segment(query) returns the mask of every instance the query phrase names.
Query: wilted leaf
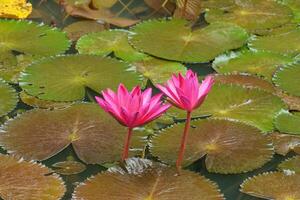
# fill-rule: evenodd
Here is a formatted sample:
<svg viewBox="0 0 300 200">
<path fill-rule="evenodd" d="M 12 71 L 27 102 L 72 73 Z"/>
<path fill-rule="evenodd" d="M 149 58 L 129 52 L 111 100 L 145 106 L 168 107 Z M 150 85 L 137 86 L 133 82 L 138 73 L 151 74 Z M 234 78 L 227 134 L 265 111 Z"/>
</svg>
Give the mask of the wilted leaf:
<svg viewBox="0 0 300 200">
<path fill-rule="evenodd" d="M 62 180 L 56 175 L 49 175 L 52 171 L 42 165 L 32 162 L 27 162 L 21 159 L 17 159 L 6 155 L 0 155 L 0 197 L 6 200 L 56 200 L 61 199 L 64 194 L 66 190 Z"/>
<path fill-rule="evenodd" d="M 187 145 L 184 157 L 184 165 L 186 166 L 205 156 L 205 161 L 208 171 L 227 174 L 230 173 L 240 173 L 250 171 L 260 167 L 272 158 L 273 152 L 272 141 L 262 134 L 260 130 L 252 126 L 243 123 L 226 120 L 200 120 L 198 121 L 193 121 L 189 132 L 189 136 L 187 141 Z M 159 134 L 153 138 L 150 146 L 151 153 L 163 161 L 170 164 L 174 164 L 177 158 L 179 149 L 181 136 L 184 129 L 184 123 L 180 124 L 177 124 L 172 127 L 165 129 Z"/>
<path fill-rule="evenodd" d="M 140 76 L 129 69 L 127 64 L 120 62 L 115 59 L 89 55 L 68 55 L 64 56 L 61 56 L 44 59 L 42 61 L 35 63 L 25 70 L 20 79 L 20 86 L 29 94 L 44 100 L 63 101 L 70 101 L 81 100 L 85 95 L 85 87 L 88 87 L 98 92 L 104 89 L 109 88 L 116 89 L 121 82 L 130 88 L 139 83 Z"/>
<path fill-rule="evenodd" d="M 220 194 L 216 185 L 204 177 L 192 172 L 183 170 L 180 176 L 176 175 L 176 169 L 155 165 L 148 161 L 138 160 L 126 160 L 131 166 L 129 167 L 125 166 L 128 171 L 112 169 L 107 172 L 98 174 L 77 187 L 73 195 L 73 199 L 97 200 L 101 199 L 120 200 L 152 199 L 163 200 L 171 200 L 184 199 L 195 200 L 199 199 L 204 200 L 220 200 L 224 199 L 222 194 Z"/>
<path fill-rule="evenodd" d="M 122 126 L 106 113 L 96 104 L 77 104 L 62 110 L 55 110 L 51 111 L 38 109 L 26 112 L 13 120 L 8 122 L 3 129 L 3 133 L 0 134 L 0 144 L 11 153 L 15 155 L 21 156 L 28 160 L 44 160 L 50 158 L 64 149 L 71 144 L 79 158 L 86 163 L 91 164 L 97 163 L 102 164 L 106 162 L 114 162 L 120 159 L 123 147 L 123 141 L 126 135 L 126 128 Z M 134 155 L 143 150 L 145 144 L 142 137 L 143 133 L 135 132 L 131 146 Z"/>
<path fill-rule="evenodd" d="M 28 2 L 27 4 L 27 0 L 1 0 L 0 5 L 0 18 L 10 18 L 23 19 L 28 17 L 32 11 L 32 5 Z"/>
</svg>

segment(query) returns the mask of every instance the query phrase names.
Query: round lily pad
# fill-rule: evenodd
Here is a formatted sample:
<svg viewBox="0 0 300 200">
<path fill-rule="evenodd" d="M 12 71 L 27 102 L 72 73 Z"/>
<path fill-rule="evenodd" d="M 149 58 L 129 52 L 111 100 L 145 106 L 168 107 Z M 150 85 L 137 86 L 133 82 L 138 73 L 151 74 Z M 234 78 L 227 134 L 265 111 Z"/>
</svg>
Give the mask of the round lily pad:
<svg viewBox="0 0 300 200">
<path fill-rule="evenodd" d="M 273 81 L 275 84 L 277 86 L 288 93 L 292 95 L 300 97 L 300 86 L 299 88 L 300 82 L 299 76 L 300 72 L 300 64 L 295 64 L 293 65 L 288 65 L 279 69 L 275 74 L 273 78 Z"/>
<path fill-rule="evenodd" d="M 0 78 L 0 117 L 4 115 L 13 110 L 16 106 L 18 101 L 18 97 L 16 91 L 10 86 L 2 80 Z"/>
<path fill-rule="evenodd" d="M 172 74 L 176 74 L 180 73 L 185 74 L 187 70 L 185 66 L 180 63 L 176 62 L 168 61 L 151 57 L 149 57 L 145 59 L 137 62 L 135 62 L 131 65 L 134 65 L 137 69 L 137 71 L 141 73 L 144 77 L 150 79 L 154 85 L 160 83 L 160 84 L 164 83 L 168 80 L 169 80 Z"/>
<path fill-rule="evenodd" d="M 226 55 L 222 55 L 216 58 L 213 63 L 213 68 L 219 73 L 225 74 L 228 73 L 245 73 L 260 76 L 270 81 L 271 81 L 273 75 L 279 66 L 290 63 L 295 61 L 290 57 L 272 53 L 260 51 L 253 52 L 251 51 L 244 51 L 239 53 L 231 53 Z"/>
<path fill-rule="evenodd" d="M 266 173 L 263 173 L 246 180 L 241 186 L 241 192 L 257 197 L 265 199 L 284 200 L 293 200 L 300 199 L 300 175 L 296 174 L 286 174 L 282 172 L 270 172 Z"/>
<path fill-rule="evenodd" d="M 204 200 L 220 200 L 224 199 L 222 194 L 218 190 L 217 186 L 212 182 L 200 175 L 190 171 L 183 170 L 180 176 L 176 175 L 177 173 L 175 169 L 161 166 L 156 166 L 153 164 L 139 166 L 142 164 L 140 160 L 134 160 L 130 163 L 132 167 L 126 167 L 127 171 L 113 169 L 103 173 L 98 174 L 79 185 L 75 190 L 72 198 L 77 199 L 94 200 L 103 199 L 118 200 L 141 199 L 155 199 L 164 200 L 187 199 L 195 200 L 199 199 Z"/>
<path fill-rule="evenodd" d="M 156 20 L 146 21 L 137 25 L 131 29 L 132 31 L 129 38 L 131 43 L 139 50 L 161 58 L 180 61 L 191 63 L 198 62 L 208 62 L 220 54 L 228 50 L 238 48 L 244 45 L 244 44 L 248 38 L 248 35 L 245 30 L 233 24 L 225 23 L 215 23 L 203 28 L 197 29 L 192 31 L 187 21 L 179 19 L 174 19 L 170 20 Z"/>
<path fill-rule="evenodd" d="M 273 142 L 275 150 L 276 153 L 284 156 L 291 151 L 293 151 L 296 153 L 300 154 L 300 136 L 294 135 L 283 134 L 277 133 L 272 133 L 270 136 Z"/>
<path fill-rule="evenodd" d="M 55 172 L 59 174 L 66 175 L 71 175 L 80 173 L 87 169 L 86 167 L 83 163 L 75 161 L 61 161 L 63 162 L 58 162 L 52 165 L 52 167 Z"/>
<path fill-rule="evenodd" d="M 220 22 L 229 22 L 237 24 L 246 29 L 252 33 L 256 33 L 261 30 L 268 29 L 280 26 L 289 22 L 290 22 L 293 16 L 291 9 L 286 6 L 279 4 L 274 1 L 249 0 L 248 0 L 246 1 L 236 1 L 235 6 L 228 9 L 209 9 L 206 13 L 205 18 L 209 23 Z"/>
<path fill-rule="evenodd" d="M 300 174 L 300 156 L 295 156 L 293 157 L 288 159 L 279 164 L 278 168 L 281 170 L 286 171 L 290 171 L 294 172 L 298 174 Z"/>
<path fill-rule="evenodd" d="M 130 88 L 139 83 L 140 76 L 128 68 L 127 64 L 123 63 L 111 58 L 107 58 L 91 55 L 70 55 L 66 56 L 60 56 L 52 58 L 44 59 L 40 62 L 33 64 L 25 70 L 20 79 L 20 86 L 29 94 L 44 100 L 65 101 L 73 101 L 83 99 L 85 95 L 85 86 L 99 92 L 101 90 L 108 88 L 116 89 L 121 82 Z"/>
<path fill-rule="evenodd" d="M 66 34 L 54 28 L 45 25 L 41 25 L 33 22 L 26 21 L 4 20 L 0 20 L 0 42 L 1 46 L 0 51 L 0 77 L 1 77 L 8 81 L 14 81 L 16 76 L 23 70 L 23 68 L 33 61 L 39 58 L 44 57 L 55 55 L 62 53 L 68 49 L 70 44 L 66 36 Z"/>
<path fill-rule="evenodd" d="M 138 61 L 148 56 L 139 52 L 132 47 L 128 42 L 128 31 L 124 30 L 108 30 L 100 32 L 88 34 L 80 38 L 76 45 L 76 49 L 82 54 L 92 54 L 96 55 L 105 56 L 113 52 L 115 56 L 129 62 Z"/>
<path fill-rule="evenodd" d="M 291 134 L 300 135 L 300 129 L 299 125 L 300 121 L 300 112 L 297 112 L 291 113 L 285 110 L 283 110 L 276 116 L 275 121 L 275 126 L 280 132 L 287 133 Z"/>
<path fill-rule="evenodd" d="M 257 127 L 263 131 L 266 132 L 272 131 L 274 128 L 273 123 L 273 119 L 278 112 L 283 108 L 286 108 L 286 105 L 282 102 L 280 98 L 270 93 L 260 89 L 252 88 L 247 88 L 235 85 L 222 84 L 215 84 L 212 90 L 209 94 L 207 98 L 202 105 L 197 109 L 192 112 L 193 117 L 204 116 L 208 116 L 210 115 L 214 118 L 224 119 L 228 119 L 240 121 L 250 124 Z M 176 108 L 171 108 L 168 112 L 175 117 L 181 119 L 186 117 L 186 113 L 183 111 Z"/>
<path fill-rule="evenodd" d="M 186 150 L 184 157 L 184 165 L 186 166 L 205 156 L 205 163 L 209 172 L 214 172 L 227 174 L 230 173 L 240 173 L 250 171 L 260 167 L 272 158 L 273 152 L 272 142 L 268 137 L 262 134 L 260 130 L 252 126 L 243 123 L 226 120 L 200 120 L 198 121 L 193 121 L 189 133 Z M 174 164 L 177 158 L 181 138 L 184 128 L 184 124 L 182 123 L 166 129 L 152 139 L 151 146 L 150 144 L 152 154 L 164 162 L 171 164 Z"/>
<path fill-rule="evenodd" d="M 234 84 L 249 88 L 258 88 L 272 93 L 275 92 L 274 86 L 269 82 L 256 76 L 244 74 L 228 74 L 224 75 L 220 74 L 216 74 L 214 77 L 214 79 L 216 83 L 227 84 Z"/>
<path fill-rule="evenodd" d="M 54 111 L 36 109 L 36 110 L 29 111 L 6 123 L 0 136 L 0 145 L 14 155 L 22 156 L 27 160 L 45 160 L 57 154 L 71 144 L 79 158 L 86 163 L 91 164 L 97 163 L 100 164 L 107 162 L 111 163 L 120 159 L 127 130 L 106 113 L 96 104 L 76 104 L 68 108 L 60 110 L 52 110 Z M 143 141 L 142 132 L 135 131 L 131 145 L 131 152 L 135 155 L 141 152 L 145 145 Z"/>
<path fill-rule="evenodd" d="M 300 38 L 299 36 L 300 32 L 300 28 L 299 28 L 292 30 L 285 33 L 267 36 L 254 37 L 249 41 L 248 45 L 251 49 L 268 51 L 272 52 L 286 55 L 295 56 L 299 54 L 300 52 L 300 47 L 299 42 L 300 44 Z"/>
<path fill-rule="evenodd" d="M 0 183 L 0 197 L 6 200 L 12 199 L 17 200 L 56 200 L 61 199 L 64 194 L 66 190 L 63 182 L 58 176 L 53 174 L 49 175 L 52 171 L 47 168 L 43 165 L 32 162 L 28 162 L 21 159 L 17 159 L 6 155 L 0 155 L 0 179 L 2 180 Z"/>
</svg>

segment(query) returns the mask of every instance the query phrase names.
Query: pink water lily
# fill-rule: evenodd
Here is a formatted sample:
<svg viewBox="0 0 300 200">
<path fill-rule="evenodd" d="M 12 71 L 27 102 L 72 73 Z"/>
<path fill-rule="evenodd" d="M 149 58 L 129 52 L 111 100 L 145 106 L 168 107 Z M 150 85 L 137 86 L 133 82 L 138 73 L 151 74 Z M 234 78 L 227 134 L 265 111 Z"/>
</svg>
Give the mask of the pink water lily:
<svg viewBox="0 0 300 200">
<path fill-rule="evenodd" d="M 168 98 L 169 102 L 170 102 L 175 106 L 183 110 L 187 110 L 187 117 L 184 132 L 181 140 L 181 144 L 177 161 L 176 162 L 176 166 L 179 173 L 181 168 L 181 164 L 183 159 L 188 133 L 190 127 L 191 115 L 192 111 L 198 108 L 203 102 L 211 89 L 213 85 L 214 81 L 212 76 L 207 76 L 200 85 L 196 72 L 195 74 L 192 70 L 188 70 L 185 77 L 179 73 L 178 76 L 174 75 L 167 82 L 165 86 L 161 85 L 157 85 L 157 88 L 161 90 Z"/>
<path fill-rule="evenodd" d="M 161 100 L 162 94 L 158 94 L 152 97 L 152 88 L 146 89 L 143 93 L 139 86 L 134 87 L 130 93 L 123 84 L 120 84 L 116 93 L 109 89 L 102 92 L 103 98 L 99 97 L 95 97 L 100 107 L 110 114 L 121 124 L 128 127 L 128 132 L 126 140 L 122 157 L 122 161 L 129 157 L 128 156 L 129 145 L 132 133 L 133 128 L 141 126 L 154 120 L 163 114 L 171 106 L 168 104 L 163 104 Z"/>
</svg>

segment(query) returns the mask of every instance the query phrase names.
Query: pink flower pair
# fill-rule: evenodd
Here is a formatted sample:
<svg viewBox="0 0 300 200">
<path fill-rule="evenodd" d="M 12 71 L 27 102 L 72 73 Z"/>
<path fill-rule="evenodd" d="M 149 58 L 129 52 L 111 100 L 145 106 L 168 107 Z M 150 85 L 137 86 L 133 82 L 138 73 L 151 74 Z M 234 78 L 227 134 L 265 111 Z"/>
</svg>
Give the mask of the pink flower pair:
<svg viewBox="0 0 300 200">
<path fill-rule="evenodd" d="M 162 95 L 164 94 L 168 97 L 168 101 L 173 105 L 179 108 L 187 111 L 187 119 L 180 150 L 176 165 L 179 171 L 180 168 L 186 143 L 187 135 L 190 124 L 192 111 L 200 106 L 209 92 L 214 82 L 212 76 L 207 76 L 201 84 L 199 83 L 197 75 L 189 69 L 185 77 L 179 73 L 178 76 L 174 75 L 172 77 L 165 86 L 157 85 L 157 88 L 163 92 L 152 97 L 152 89 L 146 89 L 143 93 L 138 85 L 129 92 L 122 83 L 120 84 L 117 93 L 116 93 L 109 89 L 102 92 L 103 98 L 97 96 L 96 99 L 99 104 L 105 111 L 109 113 L 121 124 L 128 127 L 128 132 L 122 157 L 124 161 L 128 156 L 129 145 L 132 133 L 132 129 L 135 127 L 142 126 L 159 117 L 170 108 L 171 104 L 163 104 L 161 100 Z"/>
</svg>

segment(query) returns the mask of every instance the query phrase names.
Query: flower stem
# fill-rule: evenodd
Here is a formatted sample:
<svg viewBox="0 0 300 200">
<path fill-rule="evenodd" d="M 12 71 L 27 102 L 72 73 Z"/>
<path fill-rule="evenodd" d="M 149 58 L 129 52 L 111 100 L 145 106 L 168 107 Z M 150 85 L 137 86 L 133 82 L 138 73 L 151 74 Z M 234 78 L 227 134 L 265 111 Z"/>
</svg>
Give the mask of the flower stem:
<svg viewBox="0 0 300 200">
<path fill-rule="evenodd" d="M 191 112 L 189 111 L 187 111 L 187 117 L 184 130 L 181 140 L 181 144 L 180 149 L 178 156 L 178 158 L 176 162 L 176 166 L 178 174 L 180 174 L 181 170 L 181 166 L 184 155 L 185 150 L 187 141 L 188 133 L 190 127 L 191 117 Z"/>
<path fill-rule="evenodd" d="M 122 157 L 122 161 L 125 161 L 128 157 L 130 142 L 132 134 L 132 130 L 133 130 L 132 128 L 128 128 L 127 138 L 126 136 L 123 152 Z"/>
</svg>

